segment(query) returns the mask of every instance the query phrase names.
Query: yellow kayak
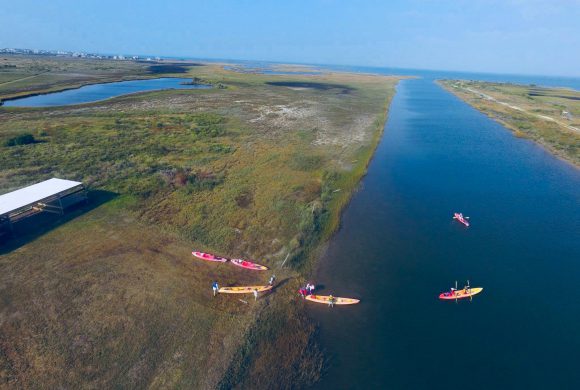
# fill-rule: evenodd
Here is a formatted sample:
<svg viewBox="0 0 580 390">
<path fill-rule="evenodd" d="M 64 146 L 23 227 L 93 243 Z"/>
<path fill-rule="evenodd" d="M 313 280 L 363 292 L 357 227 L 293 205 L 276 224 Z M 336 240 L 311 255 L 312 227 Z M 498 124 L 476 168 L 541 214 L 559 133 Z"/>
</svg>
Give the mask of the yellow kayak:
<svg viewBox="0 0 580 390">
<path fill-rule="evenodd" d="M 265 285 L 261 286 L 245 286 L 227 287 L 223 287 L 218 289 L 219 293 L 236 293 L 240 294 L 245 293 L 253 293 L 255 289 L 259 292 L 262 292 L 267 291 L 272 289 L 272 285 Z"/>
<path fill-rule="evenodd" d="M 333 297 L 335 306 L 336 305 L 345 305 L 356 304 L 360 302 L 361 301 L 357 299 L 338 297 Z M 307 297 L 306 295 L 306 300 L 319 303 L 328 304 L 330 300 L 330 296 L 314 295 L 308 295 Z"/>
<path fill-rule="evenodd" d="M 454 300 L 466 298 L 471 297 L 483 291 L 483 288 L 477 287 L 473 287 L 473 288 L 457 290 L 442 293 L 439 295 L 439 299 L 446 300 Z"/>
</svg>

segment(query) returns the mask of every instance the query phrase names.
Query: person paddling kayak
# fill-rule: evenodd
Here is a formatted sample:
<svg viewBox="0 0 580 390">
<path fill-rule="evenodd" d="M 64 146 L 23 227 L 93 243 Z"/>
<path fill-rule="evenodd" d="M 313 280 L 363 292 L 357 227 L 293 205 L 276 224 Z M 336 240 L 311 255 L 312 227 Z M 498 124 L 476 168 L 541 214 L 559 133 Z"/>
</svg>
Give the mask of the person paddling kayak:
<svg viewBox="0 0 580 390">
<path fill-rule="evenodd" d="M 470 225 L 468 219 L 470 218 L 462 215 L 464 214 L 460 213 L 454 213 L 454 215 L 453 219 L 457 220 L 458 221 L 467 227 L 471 226 Z"/>
<path fill-rule="evenodd" d="M 471 286 L 468 280 L 463 289 L 457 289 L 457 281 L 455 287 L 450 287 L 450 291 L 439 294 L 439 299 L 446 300 L 453 300 L 457 301 L 459 299 L 469 298 L 471 300 L 473 296 L 478 294 L 482 292 L 484 288 L 478 287 L 471 287 Z"/>
<path fill-rule="evenodd" d="M 329 307 L 333 307 L 336 300 L 333 296 L 332 293 L 329 297 L 328 301 Z"/>
</svg>

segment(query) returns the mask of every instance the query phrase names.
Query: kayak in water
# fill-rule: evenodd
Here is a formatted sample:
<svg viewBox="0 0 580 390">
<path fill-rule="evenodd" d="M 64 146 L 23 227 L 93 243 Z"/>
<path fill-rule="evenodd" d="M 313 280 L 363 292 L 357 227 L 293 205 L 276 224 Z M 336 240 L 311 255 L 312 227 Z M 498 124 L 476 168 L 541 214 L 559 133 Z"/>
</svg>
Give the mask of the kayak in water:
<svg viewBox="0 0 580 390">
<path fill-rule="evenodd" d="M 207 253 L 195 251 L 191 253 L 196 257 L 207 261 L 222 262 L 227 262 L 229 259 L 217 256 Z"/>
<path fill-rule="evenodd" d="M 451 288 L 450 291 L 439 294 L 439 299 L 444 300 L 455 300 L 467 298 L 470 298 L 479 293 L 483 291 L 483 288 L 479 287 L 475 287 L 473 288 L 468 285 L 461 290 L 457 290 L 457 281 L 456 284 L 456 288 Z"/>
<path fill-rule="evenodd" d="M 357 304 L 361 301 L 358 299 L 338 297 L 332 297 L 334 305 L 346 305 Z M 318 303 L 329 304 L 332 296 L 314 295 L 308 295 L 304 298 L 307 300 Z"/>
<path fill-rule="evenodd" d="M 261 286 L 243 286 L 225 287 L 219 288 L 218 292 L 223 293 L 236 293 L 240 294 L 245 293 L 253 293 L 254 291 L 261 292 L 267 291 L 271 290 L 273 286 L 269 285 L 265 285 Z"/>
<path fill-rule="evenodd" d="M 268 270 L 268 267 L 242 259 L 233 259 L 232 258 L 231 263 L 240 267 L 248 269 L 253 270 L 263 271 Z"/>
<path fill-rule="evenodd" d="M 454 213 L 453 219 L 455 219 L 466 226 L 467 227 L 469 227 L 470 226 L 469 221 L 468 222 L 469 217 L 464 217 L 462 213 Z"/>
</svg>

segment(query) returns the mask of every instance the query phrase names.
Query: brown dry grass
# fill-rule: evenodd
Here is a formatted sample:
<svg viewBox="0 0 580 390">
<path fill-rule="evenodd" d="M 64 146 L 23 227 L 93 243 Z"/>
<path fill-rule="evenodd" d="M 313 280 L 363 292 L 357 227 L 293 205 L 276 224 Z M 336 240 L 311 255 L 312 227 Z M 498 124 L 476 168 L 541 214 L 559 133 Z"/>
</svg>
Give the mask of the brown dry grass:
<svg viewBox="0 0 580 390">
<path fill-rule="evenodd" d="M 113 202 L 58 228 L 33 242 L 1 257 L 0 292 L 2 307 L 0 318 L 0 383 L 21 388 L 41 387 L 102 388 L 114 384 L 121 387 L 172 387 L 177 384 L 207 388 L 214 387 L 250 323 L 259 302 L 246 305 L 228 297 L 212 297 L 210 285 L 214 278 L 224 284 L 253 282 L 252 274 L 226 264 L 212 264 L 196 261 L 188 254 L 191 249 L 188 242 L 149 226 L 145 226 L 123 211 L 122 202 Z"/>
<path fill-rule="evenodd" d="M 95 188 L 119 193 L 120 197 L 0 257 L 0 384 L 24 387 L 200 387 L 287 387 L 316 380 L 321 370 L 321 354 L 313 343 L 314 326 L 296 326 L 308 322 L 294 293 L 309 255 L 337 224 L 339 212 L 364 172 L 380 133 L 397 79 L 370 75 L 326 74 L 318 76 L 272 76 L 227 72 L 217 65 L 193 67 L 188 75 L 227 85 L 228 89 L 163 91 L 132 95 L 81 106 L 30 109 L 0 108 L 0 139 L 31 132 L 43 143 L 12 147 L 0 147 L 0 188 L 4 191 L 53 176 L 82 180 Z M 211 299 L 210 282 L 216 278 L 222 285 L 266 282 L 268 275 L 192 259 L 191 248 L 206 249 L 225 256 L 249 256 L 275 269 L 282 286 L 265 299 L 245 304 L 230 295 Z M 267 82 L 326 83 L 325 88 L 291 88 Z M 203 127 L 208 118 L 218 124 Z M 288 255 L 287 268 L 278 268 Z"/>
</svg>

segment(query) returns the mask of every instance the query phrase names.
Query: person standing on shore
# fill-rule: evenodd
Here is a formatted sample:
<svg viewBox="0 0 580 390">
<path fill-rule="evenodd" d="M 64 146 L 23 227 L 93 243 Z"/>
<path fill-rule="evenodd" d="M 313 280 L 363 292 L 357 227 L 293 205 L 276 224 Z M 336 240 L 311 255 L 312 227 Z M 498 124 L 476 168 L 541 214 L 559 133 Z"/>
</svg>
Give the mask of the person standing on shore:
<svg viewBox="0 0 580 390">
<path fill-rule="evenodd" d="M 258 298 L 258 290 L 256 289 L 253 290 L 253 294 L 254 296 L 256 302 Z"/>
<path fill-rule="evenodd" d="M 219 286 L 217 281 L 214 281 L 212 285 L 213 294 L 214 298 L 217 294 L 219 290 Z"/>
<path fill-rule="evenodd" d="M 269 285 L 272 286 L 273 286 L 274 283 L 276 278 L 275 274 L 272 274 L 271 278 L 269 280 Z"/>
</svg>

